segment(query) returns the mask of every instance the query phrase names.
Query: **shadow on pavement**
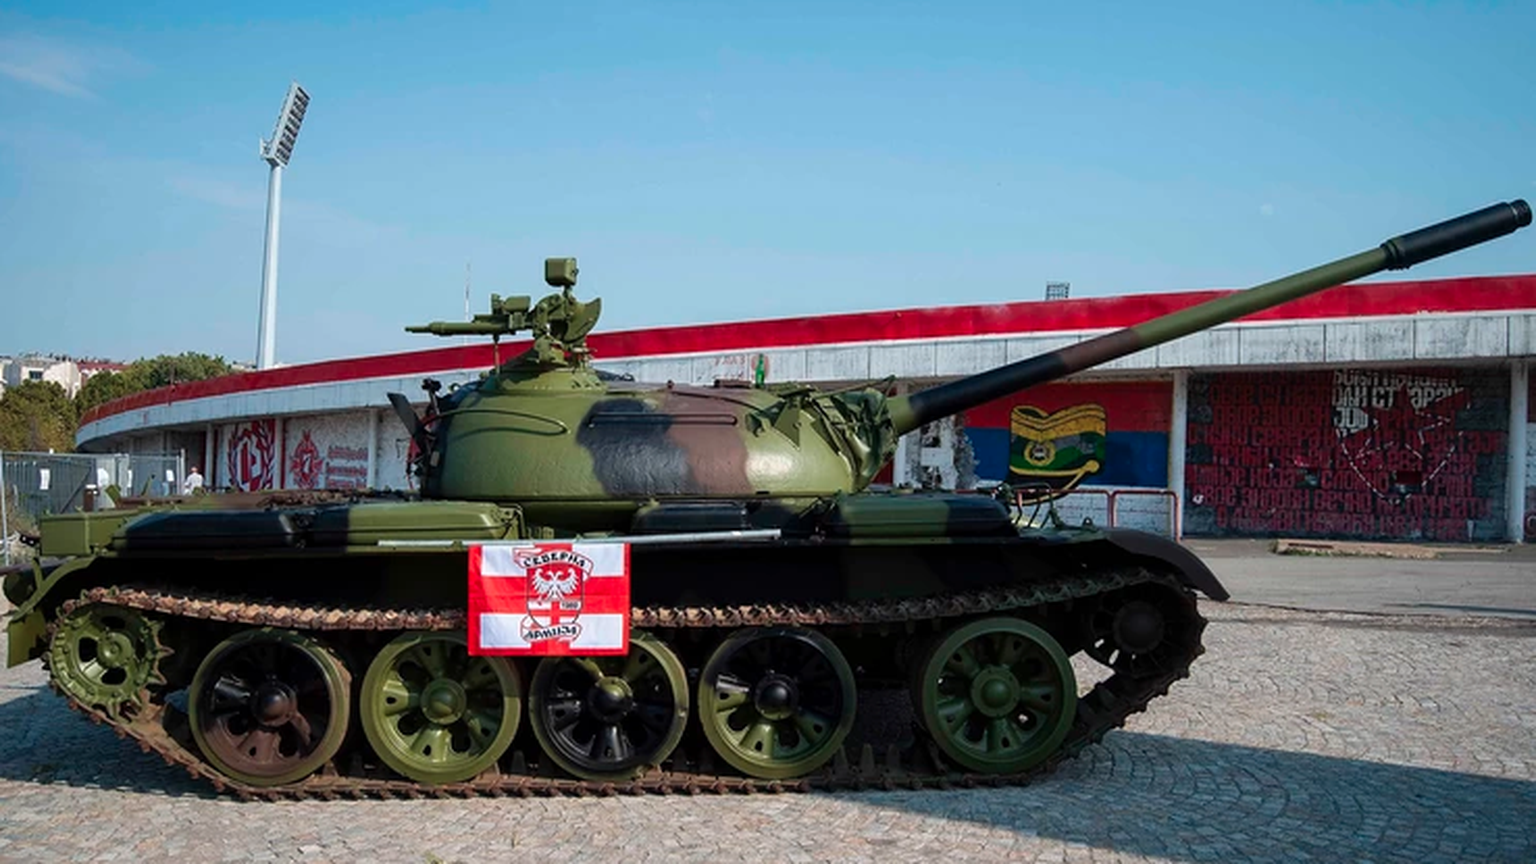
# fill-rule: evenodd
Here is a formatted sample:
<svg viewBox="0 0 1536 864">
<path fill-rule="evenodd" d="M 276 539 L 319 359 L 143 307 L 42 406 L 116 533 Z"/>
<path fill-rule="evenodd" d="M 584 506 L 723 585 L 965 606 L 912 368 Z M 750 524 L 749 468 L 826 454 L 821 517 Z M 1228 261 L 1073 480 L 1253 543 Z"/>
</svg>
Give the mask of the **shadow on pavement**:
<svg viewBox="0 0 1536 864">
<path fill-rule="evenodd" d="M 1289 861 L 1302 860 L 1529 861 L 1536 857 L 1536 783 L 1352 759 L 1207 742 L 1120 731 L 1033 786 L 1015 790 L 950 793 L 899 793 L 871 796 L 869 804 L 941 818 L 957 819 L 1117 853 L 1189 861 Z"/>
<path fill-rule="evenodd" d="M 184 771 L 167 766 L 160 757 L 144 753 L 130 740 L 120 739 L 109 728 L 90 722 L 86 717 L 70 710 L 62 700 L 45 687 L 10 683 L 0 689 L 0 728 L 7 731 L 0 739 L 0 780 L 207 798 L 218 797 L 209 785 L 192 780 Z M 16 697 L 15 691 L 31 691 Z"/>
</svg>

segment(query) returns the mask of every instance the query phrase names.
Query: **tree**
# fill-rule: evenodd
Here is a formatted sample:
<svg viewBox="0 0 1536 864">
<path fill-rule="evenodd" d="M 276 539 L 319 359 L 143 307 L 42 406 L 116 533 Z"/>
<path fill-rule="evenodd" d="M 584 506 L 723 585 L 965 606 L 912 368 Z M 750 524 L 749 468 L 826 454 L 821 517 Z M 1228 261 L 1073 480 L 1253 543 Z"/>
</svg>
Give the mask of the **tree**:
<svg viewBox="0 0 1536 864">
<path fill-rule="evenodd" d="M 81 417 L 87 411 L 108 401 L 142 391 L 178 383 L 202 380 L 229 374 L 234 370 L 224 359 L 194 352 L 186 352 L 179 355 L 164 355 L 136 360 L 120 373 L 104 372 L 96 374 L 86 382 L 75 398 L 75 406 Z"/>
<path fill-rule="evenodd" d="M 140 376 L 141 389 L 151 389 L 178 383 L 203 380 L 230 374 L 233 370 L 222 356 L 216 357 L 194 352 L 185 352 L 178 355 L 160 355 L 153 358 L 136 360 L 126 372 Z"/>
<path fill-rule="evenodd" d="M 73 450 L 77 417 L 74 407 L 63 388 L 56 383 L 30 380 L 8 388 L 0 398 L 0 450 L 47 451 L 69 452 Z"/>
<path fill-rule="evenodd" d="M 124 372 L 100 372 L 87 379 L 75 396 L 75 406 L 79 416 L 83 417 L 88 411 L 104 403 L 139 391 L 144 389 L 126 369 Z"/>
</svg>

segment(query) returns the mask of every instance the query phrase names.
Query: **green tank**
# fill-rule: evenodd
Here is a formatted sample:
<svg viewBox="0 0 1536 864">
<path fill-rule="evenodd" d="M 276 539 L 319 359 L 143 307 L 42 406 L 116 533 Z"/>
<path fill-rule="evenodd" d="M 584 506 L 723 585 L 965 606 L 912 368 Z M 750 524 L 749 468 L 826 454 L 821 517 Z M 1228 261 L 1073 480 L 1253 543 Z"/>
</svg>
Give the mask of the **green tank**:
<svg viewBox="0 0 1536 864">
<path fill-rule="evenodd" d="M 637 384 L 595 371 L 585 344 L 600 304 L 575 300 L 575 260 L 549 259 L 545 280 L 560 291 L 541 300 L 497 297 L 476 320 L 412 328 L 441 335 L 531 333 L 533 344 L 471 383 L 444 392 L 430 380 L 424 416 L 402 394 L 387 394 L 413 439 L 420 496 L 365 494 L 330 502 L 274 494 L 254 503 L 220 495 L 43 519 L 38 560 L 7 569 L 9 664 L 43 658 L 53 686 L 71 706 L 220 788 L 260 798 L 924 787 L 1021 782 L 1082 750 L 1181 679 L 1202 650 L 1197 596 L 1228 598 L 1212 572 L 1176 541 L 1128 530 L 1025 520 L 1014 493 L 901 493 L 868 489 L 904 434 L 973 406 L 1385 269 L 1398 269 L 1510 233 L 1532 220 L 1527 202 L 1514 200 L 1395 238 L 1372 250 L 1039 356 L 900 397 L 874 386 L 832 392 L 791 384 L 698 387 Z M 552 648 L 550 656 L 510 657 L 484 650 L 499 618 L 469 612 L 509 559 L 529 568 L 521 638 Z M 628 569 L 628 599 L 567 568 L 584 554 Z M 586 614 L 590 631 L 622 634 L 604 650 L 561 642 Z"/>
</svg>

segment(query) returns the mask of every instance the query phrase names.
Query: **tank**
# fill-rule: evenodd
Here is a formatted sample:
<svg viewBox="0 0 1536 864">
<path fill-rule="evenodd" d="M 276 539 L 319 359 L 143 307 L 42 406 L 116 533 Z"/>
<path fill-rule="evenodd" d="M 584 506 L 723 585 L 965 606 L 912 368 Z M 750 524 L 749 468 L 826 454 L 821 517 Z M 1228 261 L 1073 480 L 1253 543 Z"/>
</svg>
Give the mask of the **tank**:
<svg viewBox="0 0 1536 864">
<path fill-rule="evenodd" d="M 498 297 L 475 320 L 411 328 L 440 335 L 481 334 L 498 342 L 497 364 L 477 381 L 445 391 L 429 379 L 424 415 L 402 394 L 386 394 L 411 434 L 420 495 L 356 494 L 341 500 L 213 495 L 43 518 L 37 560 L 7 569 L 9 664 L 41 658 L 68 705 L 219 788 L 258 798 L 890 788 L 1019 783 L 1071 757 L 1168 691 L 1202 652 L 1199 598 L 1228 599 L 1213 572 L 1179 543 L 1151 533 L 1025 518 L 1017 489 L 979 493 L 871 491 L 902 434 L 979 404 L 1385 269 L 1398 269 L 1507 234 L 1531 222 L 1530 206 L 1517 199 L 1395 238 L 1365 252 L 1041 355 L 903 396 L 877 385 L 830 392 L 796 384 L 643 385 L 595 370 L 585 343 L 601 305 L 575 299 L 575 260 L 546 261 L 547 298 Z M 484 611 L 519 571 L 523 623 L 503 632 L 507 613 Z M 524 331 L 533 341 L 502 362 L 499 339 Z"/>
</svg>

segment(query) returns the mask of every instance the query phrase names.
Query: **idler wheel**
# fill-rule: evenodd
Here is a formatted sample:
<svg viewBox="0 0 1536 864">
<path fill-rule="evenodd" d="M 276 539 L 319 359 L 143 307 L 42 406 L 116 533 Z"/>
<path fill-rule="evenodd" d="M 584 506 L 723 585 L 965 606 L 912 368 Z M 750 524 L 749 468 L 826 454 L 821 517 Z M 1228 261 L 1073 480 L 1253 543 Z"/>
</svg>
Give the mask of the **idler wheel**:
<svg viewBox="0 0 1536 864">
<path fill-rule="evenodd" d="M 551 657 L 539 662 L 529 686 L 529 721 L 542 749 L 558 766 L 578 777 L 591 780 L 630 780 L 667 759 L 682 738 L 688 716 L 689 704 L 686 672 L 677 657 L 661 640 L 647 633 L 632 633 L 628 655 L 607 657 Z"/>
<path fill-rule="evenodd" d="M 1058 642 L 1044 629 L 1019 619 L 1000 617 L 971 622 L 954 628 L 937 641 L 914 675 L 913 701 L 921 721 L 943 753 L 963 768 L 982 773 L 1018 773 L 1036 766 L 1056 751 L 1072 725 L 1077 701 L 1076 680 L 1069 660 Z"/>
<path fill-rule="evenodd" d="M 201 663 L 190 686 L 188 698 L 191 732 L 208 762 L 231 779 L 257 786 L 274 786 L 294 782 L 314 772 L 334 756 L 344 739 L 350 715 L 350 675 L 338 659 L 313 639 L 295 632 L 263 628 L 244 631 L 217 645 Z"/>
<path fill-rule="evenodd" d="M 360 714 L 365 735 L 377 756 L 394 771 L 425 784 L 453 783 L 473 778 L 499 760 L 515 736 L 522 714 L 523 688 L 515 666 L 502 657 L 470 656 L 465 634 L 457 632 L 406 633 L 386 645 L 370 664 L 361 689 Z"/>
<path fill-rule="evenodd" d="M 1083 619 L 1082 641 L 1084 653 L 1096 661 L 1117 671 L 1137 676 L 1167 671 L 1167 656 L 1170 652 L 1170 640 L 1176 644 L 1188 630 L 1188 616 L 1174 602 L 1169 589 L 1159 586 L 1140 585 L 1102 599 Z"/>
<path fill-rule="evenodd" d="M 92 604 L 76 609 L 59 620 L 48 647 L 48 664 L 54 683 L 65 693 L 83 705 L 102 709 L 114 716 L 120 716 L 123 708 L 140 705 L 142 691 L 151 684 L 164 684 L 165 680 L 158 670 L 158 660 L 169 652 L 158 643 L 158 635 L 161 625 L 135 610 L 109 605 Z"/>
<path fill-rule="evenodd" d="M 1150 653 L 1162 643 L 1165 627 L 1163 616 L 1157 608 L 1147 601 L 1135 600 L 1122 605 L 1116 613 L 1112 627 L 1116 642 L 1126 650 L 1134 654 Z"/>
<path fill-rule="evenodd" d="M 857 701 L 853 672 L 839 649 L 821 633 L 795 628 L 763 628 L 740 631 L 729 638 L 712 654 L 700 678 L 698 693 L 700 720 L 709 743 L 726 762 L 748 776 L 766 779 L 789 779 L 814 771 L 833 757 L 851 729 Z"/>
</svg>

